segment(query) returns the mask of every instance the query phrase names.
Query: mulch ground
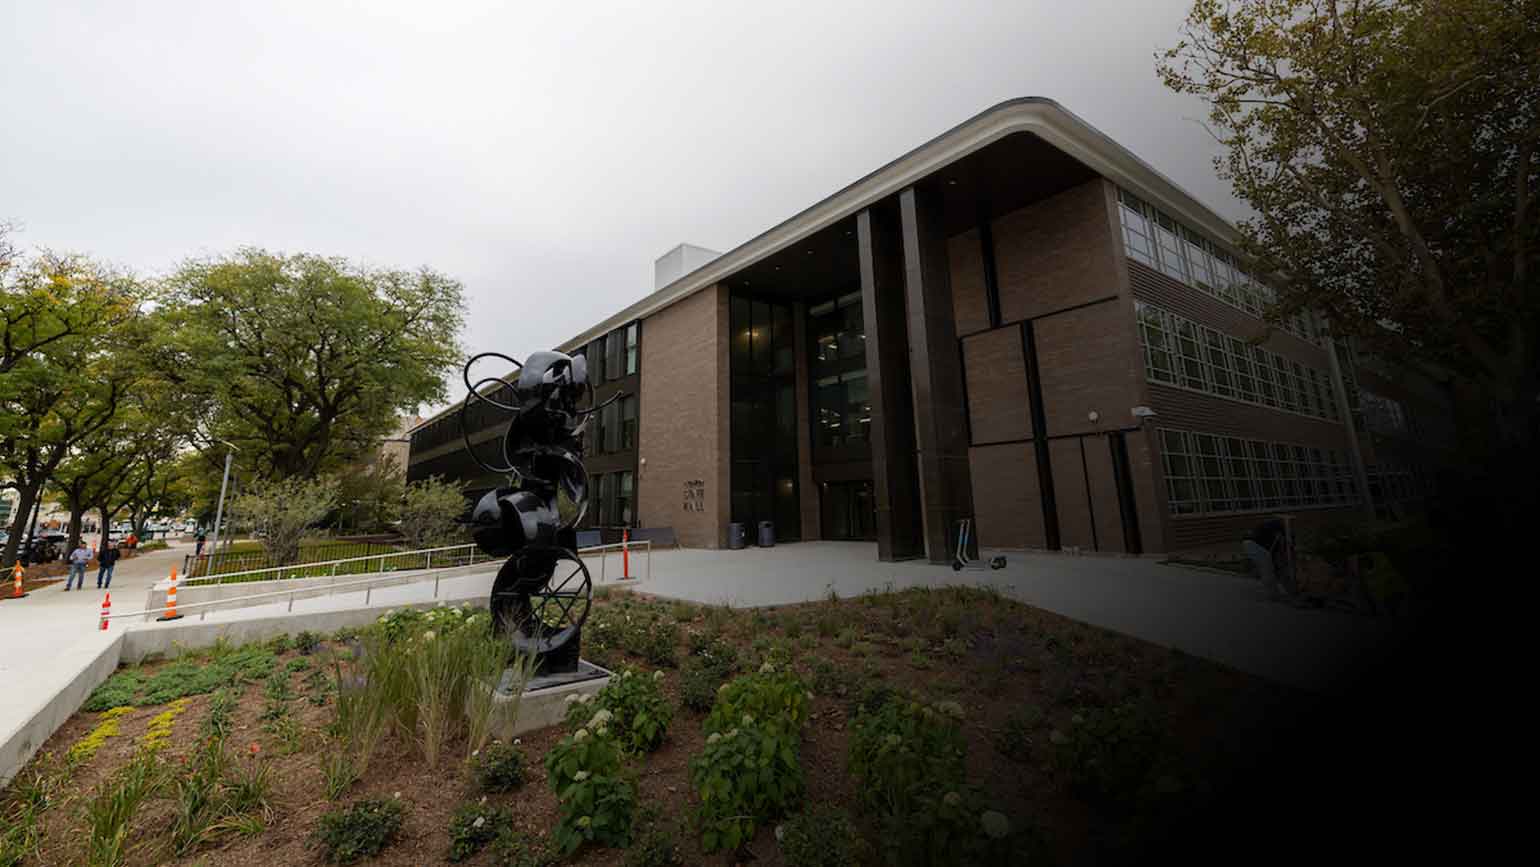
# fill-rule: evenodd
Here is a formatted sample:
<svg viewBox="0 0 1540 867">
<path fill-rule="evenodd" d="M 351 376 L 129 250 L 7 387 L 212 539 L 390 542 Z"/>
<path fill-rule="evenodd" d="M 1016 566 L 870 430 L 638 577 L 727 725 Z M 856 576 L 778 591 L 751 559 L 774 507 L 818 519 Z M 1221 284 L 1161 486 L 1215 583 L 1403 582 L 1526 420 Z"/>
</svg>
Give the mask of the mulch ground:
<svg viewBox="0 0 1540 867">
<path fill-rule="evenodd" d="M 790 647 L 809 682 L 817 660 L 827 660 L 839 674 L 815 699 L 801 755 L 807 784 L 806 801 L 846 807 L 873 841 L 878 829 L 860 817 L 847 760 L 852 693 L 875 681 L 964 705 L 969 778 L 989 792 L 1016 826 L 1034 830 L 1051 862 L 1083 863 L 1126 829 L 1127 817 L 1105 815 L 1069 793 L 1050 768 L 1048 733 L 1082 708 L 1139 700 L 1160 708 L 1187 779 L 1185 801 L 1224 791 L 1226 777 L 1303 701 L 1294 691 L 1182 654 L 979 592 L 965 602 L 911 593 L 824 602 L 755 612 L 669 603 L 619 592 L 596 602 L 594 616 L 654 613 L 679 621 L 681 632 L 719 630 L 750 665 L 773 646 Z M 289 756 L 259 720 L 264 704 L 262 683 L 245 684 L 229 744 L 248 762 L 250 743 L 275 767 L 277 807 L 262 833 L 178 861 L 166 859 L 156 847 L 170 821 L 170 801 L 152 799 L 135 819 L 132 864 L 311 865 L 323 863 L 310 838 L 320 815 L 338 805 L 326 798 L 319 751 L 335 708 L 310 703 L 303 670 L 290 676 L 297 697 L 289 706 L 306 734 L 303 749 Z M 343 799 L 398 798 L 407 806 L 404 834 L 372 864 L 413 865 L 445 862 L 450 817 L 457 805 L 480 798 L 463 767 L 464 743 L 451 743 L 438 768 L 428 768 L 410 744 L 388 738 L 363 777 Z M 698 803 L 688 783 L 688 761 L 703 747 L 702 716 L 678 704 L 679 673 L 669 669 L 663 686 L 679 710 L 661 749 L 635 762 L 641 805 L 654 807 L 678 828 L 683 864 L 739 864 L 732 856 L 702 854 L 689 820 Z M 130 758 L 146 725 L 163 707 L 140 707 L 121 721 L 121 730 L 67 783 L 62 800 L 44 814 L 43 864 L 84 864 L 84 802 L 98 784 Z M 515 793 L 488 798 L 509 808 L 517 825 L 539 836 L 554 826 L 558 805 L 546 781 L 541 760 L 564 732 L 553 727 L 521 738 L 529 780 Z M 166 761 L 179 762 L 193 752 L 210 697 L 198 695 L 176 722 Z M 997 746 L 1008 719 L 1028 706 L 1038 708 L 1043 718 L 1009 759 Z M 61 754 L 98 724 L 98 714 L 81 712 L 54 734 L 39 753 Z M 736 857 L 767 865 L 782 864 L 771 823 Z M 569 864 L 621 865 L 624 851 L 583 849 Z M 656 668 L 620 649 L 608 649 L 601 663 L 647 671 Z M 484 851 L 467 863 L 493 864 L 490 851 Z M 958 636 L 942 654 L 942 629 Z M 279 666 L 298 656 L 291 650 L 281 655 Z M 325 649 L 310 658 L 321 666 Z"/>
</svg>

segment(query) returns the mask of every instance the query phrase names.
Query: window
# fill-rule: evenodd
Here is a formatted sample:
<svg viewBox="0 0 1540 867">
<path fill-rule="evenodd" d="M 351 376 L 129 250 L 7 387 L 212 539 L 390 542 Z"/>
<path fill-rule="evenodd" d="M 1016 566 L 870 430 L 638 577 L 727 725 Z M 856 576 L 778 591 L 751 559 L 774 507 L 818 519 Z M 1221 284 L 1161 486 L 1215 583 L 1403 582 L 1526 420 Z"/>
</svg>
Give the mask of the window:
<svg viewBox="0 0 1540 867">
<path fill-rule="evenodd" d="M 1259 393 L 1248 344 L 1237 338 L 1227 336 L 1227 344 L 1236 369 L 1236 390 L 1240 399 L 1254 403 L 1259 401 Z"/>
<path fill-rule="evenodd" d="M 624 376 L 623 355 L 625 334 L 622 330 L 617 329 L 608 334 L 605 341 L 606 367 L 607 379 L 611 380 L 618 379 Z"/>
<path fill-rule="evenodd" d="M 1145 349 L 1146 373 L 1150 381 L 1174 384 L 1177 382 L 1172 354 L 1172 345 L 1175 335 L 1169 335 L 1165 323 L 1166 316 L 1163 310 L 1141 303 L 1136 307 L 1140 325 L 1140 333 Z"/>
<path fill-rule="evenodd" d="M 1203 291 L 1213 294 L 1216 289 L 1213 269 L 1207 245 L 1203 238 L 1185 227 L 1181 227 L 1181 234 L 1186 256 L 1190 268 L 1193 283 Z"/>
<path fill-rule="evenodd" d="M 615 503 L 612 513 L 617 524 L 628 527 L 633 525 L 634 479 L 634 474 L 628 470 L 615 474 L 617 479 Z"/>
<path fill-rule="evenodd" d="M 1196 460 L 1204 499 L 1208 511 L 1232 511 L 1235 507 L 1225 469 L 1225 463 L 1221 455 L 1220 438 L 1207 434 L 1191 434 L 1190 437 L 1197 454 Z"/>
<path fill-rule="evenodd" d="M 1162 458 L 1166 479 L 1169 509 L 1173 514 L 1189 514 L 1201 511 L 1194 457 L 1188 445 L 1186 434 L 1178 431 L 1162 430 Z"/>
<path fill-rule="evenodd" d="M 826 446 L 838 446 L 870 441 L 871 406 L 865 370 L 834 376 L 826 377 L 815 382 L 815 432 L 817 443 Z"/>
<path fill-rule="evenodd" d="M 599 412 L 602 417 L 603 444 L 602 453 L 612 453 L 620 450 L 621 435 L 620 410 L 619 401 L 607 405 Z"/>
<path fill-rule="evenodd" d="M 808 309 L 809 325 L 814 352 L 813 363 L 815 375 L 834 362 L 856 359 L 864 362 L 865 352 L 864 323 L 860 291 L 856 290 Z"/>
<path fill-rule="evenodd" d="M 601 474 L 594 477 L 595 488 L 597 493 L 595 500 L 595 511 L 593 522 L 595 526 L 607 526 L 611 524 L 611 513 L 609 507 L 612 495 L 611 491 L 613 474 Z"/>
<path fill-rule="evenodd" d="M 1160 269 L 1169 276 L 1184 282 L 1189 281 L 1188 270 L 1179 235 L 1179 225 L 1171 218 L 1162 212 L 1156 211 L 1155 216 L 1156 235 Z"/>
<path fill-rule="evenodd" d="M 1172 317 L 1177 319 L 1177 341 L 1181 364 L 1181 385 L 1200 391 L 1205 390 L 1206 382 L 1201 350 L 1198 341 L 1198 326 L 1190 320 Z"/>
<path fill-rule="evenodd" d="M 637 373 L 639 366 L 639 322 L 633 322 L 625 328 L 625 342 L 626 374 L 631 375 Z"/>
<path fill-rule="evenodd" d="M 596 387 L 606 381 L 605 372 L 604 339 L 600 337 L 590 343 L 585 354 L 588 360 L 590 380 Z"/>
<path fill-rule="evenodd" d="M 1237 276 L 1231 256 L 1216 244 L 1211 244 L 1210 249 L 1215 285 L 1218 297 L 1223 301 L 1233 306 L 1239 306 L 1239 297 L 1237 284 Z"/>
<path fill-rule="evenodd" d="M 1260 347 L 1250 346 L 1254 369 L 1257 379 L 1259 395 L 1263 404 L 1267 406 L 1277 408 L 1279 404 L 1276 383 L 1270 357 L 1270 353 Z"/>
<path fill-rule="evenodd" d="M 1152 229 L 1147 215 L 1151 212 L 1141 200 L 1129 193 L 1119 189 L 1119 211 L 1124 237 L 1126 254 L 1131 258 L 1152 267 L 1156 267 L 1156 261 L 1152 238 Z"/>
<path fill-rule="evenodd" d="M 619 401 L 620 429 L 620 449 L 625 450 L 634 449 L 637 444 L 637 398 L 633 396 L 626 396 Z"/>
<path fill-rule="evenodd" d="M 1230 437 L 1223 440 L 1226 474 L 1230 480 L 1234 498 L 1234 503 L 1237 510 L 1248 510 L 1256 507 L 1255 473 L 1253 463 L 1249 458 L 1245 442 L 1238 438 Z"/>
<path fill-rule="evenodd" d="M 588 414 L 587 428 L 589 440 L 588 445 L 588 452 L 593 455 L 600 455 L 604 453 L 604 438 L 603 409 L 598 412 Z"/>
<path fill-rule="evenodd" d="M 1227 350 L 1225 337 L 1213 329 L 1206 327 L 1202 329 L 1205 350 L 1212 380 L 1212 390 L 1221 396 L 1232 398 L 1236 396 L 1231 367 L 1230 355 Z"/>
<path fill-rule="evenodd" d="M 1290 411 L 1299 412 L 1297 393 L 1293 383 L 1288 361 L 1281 356 L 1274 354 L 1271 357 L 1275 374 L 1275 381 L 1278 387 L 1280 407 Z"/>
</svg>

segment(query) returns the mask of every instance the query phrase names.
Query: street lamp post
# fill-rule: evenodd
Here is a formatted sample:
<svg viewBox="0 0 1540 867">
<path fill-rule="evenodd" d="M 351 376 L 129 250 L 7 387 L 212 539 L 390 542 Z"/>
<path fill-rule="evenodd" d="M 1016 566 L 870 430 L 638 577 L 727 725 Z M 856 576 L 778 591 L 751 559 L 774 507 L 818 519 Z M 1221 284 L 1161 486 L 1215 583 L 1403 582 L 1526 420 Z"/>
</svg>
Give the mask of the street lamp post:
<svg viewBox="0 0 1540 867">
<path fill-rule="evenodd" d="M 216 518 L 211 549 L 209 557 L 209 567 L 206 574 L 211 575 L 215 573 L 213 568 L 218 550 L 219 540 L 225 496 L 228 484 L 233 455 L 239 449 L 227 441 L 218 441 L 228 447 L 224 465 L 220 496 L 216 511 Z"/>
</svg>

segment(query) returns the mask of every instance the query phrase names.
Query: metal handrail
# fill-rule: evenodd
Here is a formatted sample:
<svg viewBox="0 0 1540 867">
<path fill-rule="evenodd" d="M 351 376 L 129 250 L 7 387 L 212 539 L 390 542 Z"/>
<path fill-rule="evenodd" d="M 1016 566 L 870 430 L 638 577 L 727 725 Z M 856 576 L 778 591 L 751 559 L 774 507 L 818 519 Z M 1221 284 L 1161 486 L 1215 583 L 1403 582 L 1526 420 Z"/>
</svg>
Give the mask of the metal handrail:
<svg viewBox="0 0 1540 867">
<path fill-rule="evenodd" d="M 318 586 L 270 591 L 263 593 L 200 602 L 178 603 L 174 609 L 168 606 L 132 612 L 111 613 L 97 620 L 102 621 L 143 617 L 175 610 L 182 611 L 199 610 L 201 620 L 208 611 L 220 605 L 289 596 L 288 610 L 292 612 L 295 596 L 301 592 L 317 596 L 332 595 L 341 590 L 369 585 L 365 590 L 372 591 L 374 584 L 389 581 L 414 583 L 431 577 L 435 579 L 433 599 L 438 599 L 440 581 L 446 573 L 479 564 L 471 563 L 441 569 L 435 572 L 428 570 L 410 570 Z M 603 583 L 605 561 L 610 550 L 636 548 L 645 550 L 647 579 L 651 578 L 651 539 L 581 548 L 577 551 L 579 555 L 599 553 L 601 558 L 601 583 Z M 370 601 L 366 592 L 365 605 Z"/>
<path fill-rule="evenodd" d="M 363 555 L 354 557 L 254 569 L 191 578 L 179 582 L 179 586 L 191 586 L 197 584 L 221 584 L 238 576 L 248 576 L 272 573 L 280 573 L 329 567 L 333 576 L 337 574 L 337 568 L 344 564 L 379 560 L 383 571 L 385 559 L 412 557 L 427 555 L 425 569 L 431 569 L 433 554 L 471 549 L 472 560 L 479 549 L 474 543 L 460 545 Z M 245 583 L 242 581 L 233 581 L 229 583 Z"/>
</svg>

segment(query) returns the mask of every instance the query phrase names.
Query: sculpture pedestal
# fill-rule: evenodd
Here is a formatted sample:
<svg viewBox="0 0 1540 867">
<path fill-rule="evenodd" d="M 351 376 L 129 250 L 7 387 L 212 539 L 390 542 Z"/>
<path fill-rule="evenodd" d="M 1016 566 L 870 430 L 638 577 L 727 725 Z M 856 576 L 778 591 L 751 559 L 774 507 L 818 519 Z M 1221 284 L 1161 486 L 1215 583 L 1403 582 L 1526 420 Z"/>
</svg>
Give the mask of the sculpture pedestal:
<svg viewBox="0 0 1540 867">
<path fill-rule="evenodd" d="M 562 723 L 568 707 L 566 700 L 569 695 L 592 695 L 602 689 L 610 680 L 612 672 L 580 659 L 575 671 L 537 675 L 529 680 L 521 693 L 514 695 L 513 670 L 505 670 L 494 691 L 494 707 L 491 731 L 494 737 L 507 741 L 526 732 Z"/>
</svg>

